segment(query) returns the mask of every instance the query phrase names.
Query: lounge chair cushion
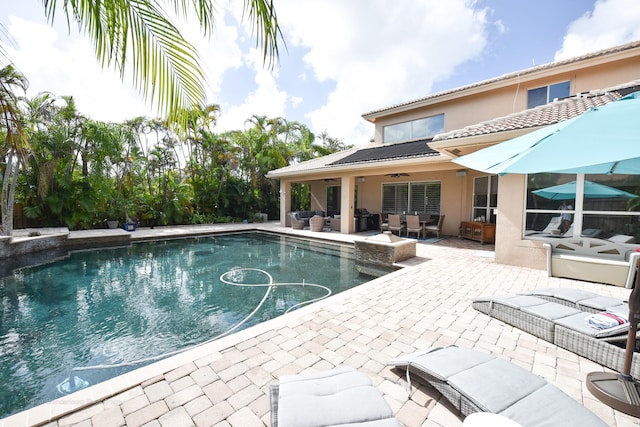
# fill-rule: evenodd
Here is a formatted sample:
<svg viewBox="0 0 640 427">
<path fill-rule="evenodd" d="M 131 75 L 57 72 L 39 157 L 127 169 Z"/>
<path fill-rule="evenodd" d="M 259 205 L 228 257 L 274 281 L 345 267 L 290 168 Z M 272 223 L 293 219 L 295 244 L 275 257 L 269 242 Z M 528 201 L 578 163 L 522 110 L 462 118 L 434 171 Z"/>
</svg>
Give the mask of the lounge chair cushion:
<svg viewBox="0 0 640 427">
<path fill-rule="evenodd" d="M 487 362 L 470 369 L 461 372 L 449 378 L 449 383 L 459 391 L 465 390 L 465 395 L 479 407 L 484 408 L 486 412 L 499 413 L 521 400 L 546 384 L 545 380 L 514 364 L 502 359 L 495 358 Z"/>
<path fill-rule="evenodd" d="M 352 368 L 344 366 L 318 373 L 281 377 L 277 392 L 277 404 L 273 405 L 274 394 L 272 390 L 272 426 L 285 427 L 289 426 L 302 427 L 341 426 L 361 425 L 369 427 L 400 427 L 391 409 L 380 392 L 374 387 L 368 377 Z"/>
<path fill-rule="evenodd" d="M 565 300 L 576 304 L 581 301 L 599 296 L 592 292 L 582 290 L 578 289 L 566 288 L 550 288 L 548 289 L 544 289 L 534 290 L 530 295 L 537 296 L 546 296 L 553 297 Z"/>
<path fill-rule="evenodd" d="M 583 406 L 544 379 L 506 360 L 470 349 L 455 347 L 444 347 L 415 353 L 393 359 L 387 363 L 399 369 L 406 369 L 430 383 L 444 394 L 446 398 L 465 415 L 479 411 L 497 413 L 515 421 L 526 427 L 547 427 L 564 425 L 597 426 L 606 426 L 604 422 Z"/>
<path fill-rule="evenodd" d="M 585 322 L 586 317 L 590 315 L 586 313 L 580 313 L 575 315 L 570 316 L 556 320 L 555 323 L 578 332 L 597 338 L 609 337 L 625 333 L 629 328 L 629 322 L 611 328 L 599 330 L 590 326 Z"/>
<path fill-rule="evenodd" d="M 570 398 L 558 388 L 550 384 L 546 384 L 523 399 L 501 412 L 502 415 L 515 421 L 524 426 L 580 426 L 584 427 L 589 426 L 606 425 L 591 412 L 576 401 Z"/>
<path fill-rule="evenodd" d="M 555 320 L 569 316 L 582 313 L 580 310 L 566 306 L 549 302 L 545 302 L 545 303 L 533 306 L 521 307 L 521 311 L 532 314 L 545 319 L 551 320 Z"/>
</svg>

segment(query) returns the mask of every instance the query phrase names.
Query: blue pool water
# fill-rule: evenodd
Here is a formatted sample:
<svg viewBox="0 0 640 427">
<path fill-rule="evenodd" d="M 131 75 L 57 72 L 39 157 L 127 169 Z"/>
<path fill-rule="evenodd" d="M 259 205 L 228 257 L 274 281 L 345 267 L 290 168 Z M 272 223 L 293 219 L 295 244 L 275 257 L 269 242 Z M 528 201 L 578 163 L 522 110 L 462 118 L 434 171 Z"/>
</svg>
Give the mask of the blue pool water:
<svg viewBox="0 0 640 427">
<path fill-rule="evenodd" d="M 0 278 L 0 301 L 2 308 L 0 329 L 0 418 L 61 396 L 73 388 L 102 381 L 156 360 L 160 357 L 213 339 L 230 330 L 239 330 L 280 315 L 301 303 L 325 296 L 326 289 L 309 284 L 326 285 L 335 294 L 371 279 L 357 273 L 352 246 L 336 246 L 262 233 L 243 233 L 230 235 L 140 243 L 124 248 L 75 252 L 62 260 L 38 266 L 22 268 Z M 269 274 L 275 284 L 292 283 L 273 287 L 248 285 L 269 284 Z"/>
</svg>

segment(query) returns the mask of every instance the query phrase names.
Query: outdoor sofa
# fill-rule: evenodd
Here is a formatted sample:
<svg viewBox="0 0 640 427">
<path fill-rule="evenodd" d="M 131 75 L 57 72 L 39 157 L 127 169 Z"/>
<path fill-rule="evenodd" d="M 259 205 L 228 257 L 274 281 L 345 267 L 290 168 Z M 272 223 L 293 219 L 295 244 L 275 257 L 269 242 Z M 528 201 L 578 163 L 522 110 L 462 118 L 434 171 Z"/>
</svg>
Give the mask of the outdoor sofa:
<svg viewBox="0 0 640 427">
<path fill-rule="evenodd" d="M 432 348 L 396 358 L 386 363 L 406 376 L 410 383 L 412 376 L 417 377 L 428 383 L 441 393 L 464 417 L 476 412 L 490 412 L 512 420 L 525 427 L 568 426 L 594 427 L 607 426 L 604 422 L 585 407 L 559 389 L 542 378 L 507 360 L 478 351 L 461 347 L 450 346 L 441 348 Z"/>
<path fill-rule="evenodd" d="M 533 291 L 527 294 L 479 297 L 473 300 L 472 305 L 475 309 L 490 316 L 604 366 L 619 372 L 623 370 L 625 354 L 624 345 L 626 341 L 629 322 L 614 327 L 600 330 L 590 327 L 586 321 L 588 316 L 606 311 L 628 315 L 629 311 L 627 303 L 619 299 L 599 295 L 583 290 L 564 288 L 554 288 Z M 634 356 L 630 373 L 633 377 L 640 378 L 640 359 Z"/>
<path fill-rule="evenodd" d="M 609 284 L 628 288 L 632 287 L 636 269 L 640 260 L 640 253 L 633 248 L 607 240 L 584 237 L 579 238 L 563 238 L 547 240 L 543 245 L 546 250 L 547 270 L 549 277 L 562 277 Z"/>
</svg>

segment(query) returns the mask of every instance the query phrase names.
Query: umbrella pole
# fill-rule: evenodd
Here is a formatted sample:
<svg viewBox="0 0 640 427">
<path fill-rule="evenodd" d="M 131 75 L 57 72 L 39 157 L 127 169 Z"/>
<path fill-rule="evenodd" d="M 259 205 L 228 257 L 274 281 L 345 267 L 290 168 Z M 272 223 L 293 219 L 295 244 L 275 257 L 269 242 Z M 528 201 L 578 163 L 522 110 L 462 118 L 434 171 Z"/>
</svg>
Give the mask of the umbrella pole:
<svg viewBox="0 0 640 427">
<path fill-rule="evenodd" d="M 588 390 L 597 398 L 604 403 L 614 409 L 636 417 L 640 417 L 640 383 L 631 376 L 631 368 L 635 346 L 637 327 L 640 320 L 640 274 L 636 273 L 635 286 L 631 293 L 629 300 L 629 319 L 630 325 L 628 333 L 623 369 L 622 373 L 618 374 L 605 372 L 592 372 L 587 375 L 586 385 Z"/>
</svg>

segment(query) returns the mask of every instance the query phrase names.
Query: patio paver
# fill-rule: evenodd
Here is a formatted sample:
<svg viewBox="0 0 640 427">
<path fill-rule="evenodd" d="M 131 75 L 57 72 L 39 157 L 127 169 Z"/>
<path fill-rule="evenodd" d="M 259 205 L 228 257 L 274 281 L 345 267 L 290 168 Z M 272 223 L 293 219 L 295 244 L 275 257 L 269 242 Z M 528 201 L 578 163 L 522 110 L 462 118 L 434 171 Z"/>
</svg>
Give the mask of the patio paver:
<svg viewBox="0 0 640 427">
<path fill-rule="evenodd" d="M 339 364 L 349 365 L 368 375 L 385 397 L 401 422 L 408 427 L 431 426 L 462 426 L 462 421 L 447 402 L 432 388 L 412 382 L 412 397 L 407 399 L 407 381 L 384 365 L 386 361 L 398 355 L 431 346 L 459 345 L 498 355 L 546 379 L 595 413 L 611 426 L 630 426 L 639 424 L 637 419 L 614 411 L 597 400 L 586 390 L 584 379 L 588 372 L 604 369 L 598 365 L 476 311 L 470 305 L 472 298 L 482 295 L 524 292 L 534 288 L 561 287 L 579 288 L 620 298 L 628 297 L 629 290 L 586 282 L 547 277 L 546 271 L 497 264 L 489 255 L 490 246 L 450 238 L 438 244 L 417 244 L 417 250 L 422 262 L 317 303 L 206 346 L 197 352 L 187 352 L 172 359 L 173 366 L 152 375 L 127 389 L 114 391 L 113 396 L 45 423 L 51 427 L 67 426 L 111 426 L 130 425 L 261 426 L 269 424 L 269 386 L 281 376 L 330 369 Z M 25 412 L 0 421 L 0 427 L 25 426 Z M 171 232 L 161 228 L 162 236 Z M 33 412 L 42 414 L 42 407 Z"/>
</svg>

